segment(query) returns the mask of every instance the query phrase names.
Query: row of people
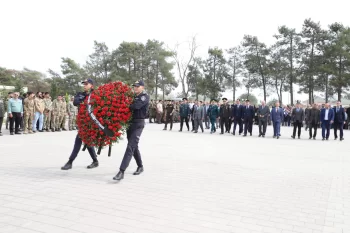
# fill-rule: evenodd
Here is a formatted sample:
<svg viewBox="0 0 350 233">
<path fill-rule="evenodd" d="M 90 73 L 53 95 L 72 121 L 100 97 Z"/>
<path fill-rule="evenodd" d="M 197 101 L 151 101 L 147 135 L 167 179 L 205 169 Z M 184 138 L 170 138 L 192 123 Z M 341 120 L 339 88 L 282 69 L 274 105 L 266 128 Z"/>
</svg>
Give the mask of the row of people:
<svg viewBox="0 0 350 233">
<path fill-rule="evenodd" d="M 7 99 L 0 102 L 0 135 L 2 135 L 1 130 L 4 117 L 7 114 L 6 129 L 9 127 L 11 135 L 20 134 L 22 130 L 24 134 L 39 132 L 50 131 L 54 132 L 57 131 L 66 130 L 66 117 L 69 116 L 68 125 L 68 129 L 73 130 L 77 129 L 76 125 L 77 107 L 73 105 L 73 99 L 67 103 L 66 102 L 62 95 L 60 95 L 52 101 L 50 93 L 37 92 L 36 95 L 32 92 L 25 93 L 22 98 L 18 92 L 10 92 Z"/>
<path fill-rule="evenodd" d="M 279 102 L 276 102 L 275 106 L 271 109 L 262 101 L 260 106 L 256 109 L 250 105 L 250 101 L 247 99 L 243 105 L 238 98 L 235 104 L 231 105 L 228 103 L 226 98 L 222 98 L 222 104 L 218 105 L 217 100 L 212 100 L 210 105 L 205 104 L 201 101 L 196 101 L 192 107 L 189 105 L 187 98 L 183 98 L 181 105 L 179 106 L 180 126 L 180 133 L 183 129 L 184 122 L 189 132 L 189 121 L 192 121 L 192 131 L 198 134 L 199 127 L 204 133 L 203 121 L 205 124 L 206 129 L 210 129 L 211 134 L 215 133 L 218 127 L 222 130 L 220 134 L 230 133 L 232 128 L 232 134 L 235 136 L 237 127 L 239 135 L 247 136 L 248 132 L 252 137 L 253 122 L 256 115 L 258 119 L 259 131 L 259 137 L 265 137 L 268 121 L 271 120 L 274 131 L 273 137 L 278 139 L 280 136 L 280 129 L 285 117 L 285 110 L 281 107 Z M 347 119 L 347 115 L 339 100 L 333 109 L 327 104 L 320 106 L 314 104 L 312 108 L 305 111 L 299 102 L 292 108 L 290 113 L 294 128 L 291 137 L 294 139 L 301 136 L 301 128 L 304 123 L 309 126 L 309 139 L 316 139 L 318 125 L 322 126 L 322 140 L 329 140 L 331 124 L 334 129 L 334 138 L 338 139 L 337 131 L 340 130 L 340 141 L 344 140 L 343 133 L 343 127 Z M 171 131 L 173 126 L 173 116 L 176 111 L 176 106 L 169 100 L 165 108 L 165 126 L 163 130 L 167 130 L 169 124 Z M 220 126 L 216 126 L 219 120 Z M 207 123 L 209 120 L 211 127 Z"/>
</svg>

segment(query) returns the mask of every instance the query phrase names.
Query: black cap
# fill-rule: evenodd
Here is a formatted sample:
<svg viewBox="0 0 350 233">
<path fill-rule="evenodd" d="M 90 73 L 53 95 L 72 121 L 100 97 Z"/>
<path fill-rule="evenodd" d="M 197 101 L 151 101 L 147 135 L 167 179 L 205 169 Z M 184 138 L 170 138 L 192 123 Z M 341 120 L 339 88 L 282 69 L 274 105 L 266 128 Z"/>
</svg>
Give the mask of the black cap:
<svg viewBox="0 0 350 233">
<path fill-rule="evenodd" d="M 141 80 L 137 81 L 131 86 L 137 87 L 142 86 L 144 86 L 144 82 Z"/>
<path fill-rule="evenodd" d="M 186 98 L 182 98 L 183 102 L 185 99 L 187 101 L 189 99 Z"/>
<path fill-rule="evenodd" d="M 85 80 L 80 83 L 85 84 L 89 83 L 93 85 L 93 80 L 91 79 L 87 79 Z"/>
<path fill-rule="evenodd" d="M 214 101 L 217 102 L 215 99 L 211 99 L 210 102 Z"/>
<path fill-rule="evenodd" d="M 222 100 L 226 100 L 227 102 L 227 98 L 222 98 Z"/>
</svg>

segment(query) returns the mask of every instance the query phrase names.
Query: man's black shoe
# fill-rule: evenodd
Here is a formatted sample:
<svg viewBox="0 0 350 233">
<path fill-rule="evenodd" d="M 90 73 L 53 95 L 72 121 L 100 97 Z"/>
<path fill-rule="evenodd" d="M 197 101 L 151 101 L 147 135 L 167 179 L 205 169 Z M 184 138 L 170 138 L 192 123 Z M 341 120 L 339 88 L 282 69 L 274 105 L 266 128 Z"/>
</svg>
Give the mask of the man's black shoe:
<svg viewBox="0 0 350 233">
<path fill-rule="evenodd" d="M 252 136 L 252 133 L 250 133 L 250 136 Z"/>
<path fill-rule="evenodd" d="M 279 136 L 277 136 L 277 139 L 279 139 Z"/>
<path fill-rule="evenodd" d="M 265 136 L 266 135 L 262 135 L 263 139 Z"/>
<path fill-rule="evenodd" d="M 337 137 L 335 137 L 334 140 L 337 140 Z"/>
<path fill-rule="evenodd" d="M 11 131 L 10 135 L 14 135 L 13 131 L 12 133 Z"/>
<path fill-rule="evenodd" d="M 93 162 L 92 163 L 92 164 L 88 166 L 87 165 L 87 169 L 91 169 L 95 168 L 99 166 L 99 162 L 97 161 Z"/>
<path fill-rule="evenodd" d="M 38 132 L 45 132 L 43 130 L 39 130 Z"/>
<path fill-rule="evenodd" d="M 276 136 L 273 136 L 273 138 L 276 138 Z"/>
<path fill-rule="evenodd" d="M 313 139 L 311 138 L 313 137 L 309 137 L 309 140 Z"/>
<path fill-rule="evenodd" d="M 344 139 L 345 138 L 340 138 L 340 141 L 343 141 Z"/>
<path fill-rule="evenodd" d="M 291 136 L 291 138 L 295 139 L 295 136 Z"/>
<path fill-rule="evenodd" d="M 327 142 L 329 139 L 330 138 L 326 138 Z"/>
<path fill-rule="evenodd" d="M 324 141 L 326 139 L 324 138 L 321 140 Z"/>
<path fill-rule="evenodd" d="M 313 140 L 316 140 L 315 136 L 314 138 L 313 136 Z"/>
<path fill-rule="evenodd" d="M 300 139 L 300 136 L 297 138 Z"/>
<path fill-rule="evenodd" d="M 64 128 L 61 130 L 66 131 L 68 130 Z"/>
<path fill-rule="evenodd" d="M 258 137 L 261 137 L 262 135 L 260 133 Z"/>
<path fill-rule="evenodd" d="M 248 135 L 244 134 L 243 137 L 246 137 Z"/>
<path fill-rule="evenodd" d="M 61 170 L 67 170 L 72 169 L 72 163 L 67 162 L 62 168 L 61 166 Z"/>
<path fill-rule="evenodd" d="M 198 133 L 198 131 L 194 131 L 193 133 Z"/>
<path fill-rule="evenodd" d="M 122 180 L 124 177 L 124 172 L 120 171 L 119 171 L 117 175 L 114 177 L 113 176 L 113 180 Z"/>
<path fill-rule="evenodd" d="M 18 132 L 14 133 L 17 135 L 21 135 L 23 133 Z"/>
<path fill-rule="evenodd" d="M 164 129 L 164 131 L 168 129 L 164 128 L 163 131 Z"/>
<path fill-rule="evenodd" d="M 179 132 L 182 132 L 182 130 L 179 130 Z"/>
<path fill-rule="evenodd" d="M 143 167 L 138 167 L 137 170 L 132 174 L 135 175 L 139 175 L 144 171 Z"/>
</svg>

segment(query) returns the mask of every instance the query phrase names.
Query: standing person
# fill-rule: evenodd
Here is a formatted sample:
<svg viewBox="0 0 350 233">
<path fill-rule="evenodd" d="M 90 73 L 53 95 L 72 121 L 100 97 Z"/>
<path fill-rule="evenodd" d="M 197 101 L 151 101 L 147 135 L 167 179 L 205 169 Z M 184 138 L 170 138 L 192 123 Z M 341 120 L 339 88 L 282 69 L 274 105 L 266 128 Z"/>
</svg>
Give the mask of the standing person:
<svg viewBox="0 0 350 233">
<path fill-rule="evenodd" d="M 195 130 L 194 133 L 198 133 L 199 126 L 201 128 L 202 132 L 203 133 L 204 133 L 203 124 L 203 122 L 205 114 L 205 110 L 203 106 L 201 100 L 199 103 L 197 100 L 194 106 L 193 115 L 194 125 Z"/>
<path fill-rule="evenodd" d="M 170 131 L 172 130 L 173 124 L 173 116 L 175 109 L 174 105 L 170 99 L 169 101 L 168 99 L 167 104 L 165 108 L 165 125 L 163 130 L 167 130 L 167 126 L 170 122 Z"/>
<path fill-rule="evenodd" d="M 261 106 L 258 108 L 257 113 L 259 125 L 259 137 L 265 137 L 268 118 L 270 114 L 270 111 L 268 105 L 267 107 L 265 101 L 261 101 Z"/>
<path fill-rule="evenodd" d="M 78 109 L 74 104 L 74 97 L 71 97 L 71 99 L 68 104 L 67 107 L 67 111 L 69 118 L 68 124 L 68 128 L 71 132 L 71 130 L 76 130 L 76 118 L 78 113 L 77 110 Z"/>
<path fill-rule="evenodd" d="M 160 124 L 161 124 L 161 120 L 163 115 L 163 107 L 162 100 L 159 100 L 157 106 L 157 115 L 156 113 L 157 119 L 157 123 Z"/>
<path fill-rule="evenodd" d="M 87 79 L 81 82 L 84 86 L 84 92 L 80 93 L 76 93 L 78 94 L 74 97 L 74 105 L 78 107 L 79 109 L 80 104 L 83 103 L 85 99 L 90 93 L 94 91 L 93 86 L 93 80 L 91 79 Z M 76 136 L 74 145 L 73 150 L 71 154 L 67 163 L 62 167 L 61 166 L 61 170 L 67 170 L 72 169 L 72 164 L 76 158 L 77 157 L 82 145 L 82 141 L 78 133 Z M 93 161 L 91 165 L 87 166 L 87 169 L 91 169 L 95 168 L 99 166 L 99 163 L 97 159 L 96 152 L 94 147 L 89 147 L 88 145 L 87 149 Z M 62 95 L 58 97 L 62 98 Z M 55 116 L 57 116 L 56 113 Z"/>
<path fill-rule="evenodd" d="M 250 105 L 250 101 L 248 100 L 246 100 L 246 105 L 243 111 L 243 116 L 245 125 L 244 130 L 244 135 L 242 136 L 246 137 L 248 131 L 250 134 L 251 137 L 252 135 L 253 120 L 254 116 L 254 110 L 253 106 Z"/>
<path fill-rule="evenodd" d="M 334 120 L 334 112 L 332 108 L 331 110 L 329 103 L 325 103 L 325 108 L 322 108 L 320 113 L 320 117 L 322 129 L 322 141 L 327 140 L 329 139 L 331 123 L 332 124 Z"/>
<path fill-rule="evenodd" d="M 51 121 L 52 109 L 52 103 L 51 99 L 50 94 L 49 92 L 45 92 L 44 97 L 45 110 L 44 111 L 44 120 L 43 127 L 48 133 L 50 129 L 52 130 L 51 126 L 50 125 Z"/>
<path fill-rule="evenodd" d="M 62 107 L 61 111 L 62 113 L 62 117 L 60 125 L 60 129 L 61 127 L 63 131 L 67 131 L 66 127 L 66 123 L 67 109 L 67 105 L 66 98 L 63 98 L 62 100 L 62 104 L 61 108 Z"/>
<path fill-rule="evenodd" d="M 343 135 L 343 131 L 344 123 L 346 123 L 345 111 L 343 107 L 341 106 L 341 102 L 339 101 L 337 101 L 336 108 L 335 106 L 333 110 L 334 112 L 334 138 L 336 141 L 338 137 L 337 135 L 337 131 L 338 127 L 340 131 L 340 141 L 344 140 Z"/>
<path fill-rule="evenodd" d="M 10 119 L 8 115 L 9 115 L 8 112 L 8 104 L 9 100 L 13 98 L 13 92 L 9 92 L 7 98 L 4 99 L 5 110 L 5 114 L 7 114 L 6 123 L 5 122 L 6 126 L 6 129 L 9 129 L 9 121 Z"/>
<path fill-rule="evenodd" d="M 310 114 L 311 109 L 312 109 L 310 105 L 307 105 L 306 109 L 305 110 L 305 131 L 307 131 L 307 129 L 311 127 L 311 126 L 306 123 L 306 122 L 310 122 L 307 118 Z"/>
<path fill-rule="evenodd" d="M 140 152 L 138 146 L 139 141 L 145 124 L 146 113 L 148 108 L 149 102 L 149 98 L 148 94 L 144 92 L 144 83 L 141 79 L 133 84 L 135 95 L 134 102 L 130 105 L 130 109 L 132 112 L 132 119 L 130 127 L 127 130 L 127 136 L 128 142 L 126 150 L 118 174 L 112 179 L 116 180 L 120 180 L 124 178 L 124 173 L 127 168 L 128 167 L 132 157 L 135 159 L 138 167 L 136 171 L 132 174 L 137 175 L 141 174 L 144 170 Z"/>
<path fill-rule="evenodd" d="M 188 99 L 186 98 L 182 98 L 183 101 L 180 106 L 180 128 L 179 132 L 182 132 L 184 120 L 186 123 L 186 125 L 189 132 L 189 119 L 191 112 L 190 107 L 188 103 Z"/>
<path fill-rule="evenodd" d="M 306 118 L 305 123 L 309 125 L 309 139 L 311 139 L 316 140 L 316 139 L 318 124 L 320 120 L 320 111 L 315 103 L 314 105 L 313 103 L 313 108 L 308 111 L 308 115 Z M 312 135 L 312 130 L 314 130 L 314 132 Z"/>
<path fill-rule="evenodd" d="M 24 101 L 24 134 L 27 134 L 28 132 L 31 134 L 33 133 L 32 128 L 33 128 L 33 124 L 35 117 L 35 102 L 34 100 L 35 96 L 33 92 L 28 92 L 28 96 L 27 97 Z"/>
<path fill-rule="evenodd" d="M 62 123 L 62 103 L 63 105 L 62 99 L 62 95 L 59 94 L 56 99 L 52 101 L 52 119 L 53 127 L 52 132 L 57 132 L 61 131 L 60 126 L 61 121 Z"/>
<path fill-rule="evenodd" d="M 293 130 L 293 135 L 291 136 L 294 140 L 296 136 L 296 130 L 298 127 L 298 139 L 300 139 L 301 133 L 302 124 L 305 117 L 304 111 L 301 107 L 300 103 L 298 102 L 296 105 L 296 109 L 295 107 L 292 111 Z"/>
<path fill-rule="evenodd" d="M 216 120 L 219 116 L 219 109 L 216 103 L 216 100 L 211 100 L 211 104 L 209 108 L 208 113 L 211 125 L 211 132 L 210 132 L 211 134 L 216 132 Z"/>
<path fill-rule="evenodd" d="M 22 113 L 20 124 L 20 131 L 23 131 L 24 125 L 24 116 Z M 27 97 L 27 93 L 24 93 L 22 97 L 20 97 L 18 98 L 22 100 L 22 105 L 23 105 L 22 107 L 24 111 L 24 101 Z"/>
<path fill-rule="evenodd" d="M 153 123 L 153 121 L 152 121 L 153 119 L 155 123 L 156 121 L 156 116 L 157 108 L 156 104 L 152 99 L 149 106 L 148 114 L 149 112 L 149 123 Z"/>
<path fill-rule="evenodd" d="M 2 129 L 3 121 L 5 113 L 5 106 L 4 102 L 6 102 L 2 99 L 0 99 L 0 136 L 4 136 L 2 134 Z"/>
<path fill-rule="evenodd" d="M 220 107 L 220 120 L 221 134 L 224 134 L 224 127 L 225 129 L 225 133 L 229 133 L 230 129 L 229 127 L 229 123 L 231 116 L 231 111 L 230 106 L 227 102 L 227 98 L 222 98 L 223 103 Z"/>
<path fill-rule="evenodd" d="M 23 109 L 22 100 L 19 99 L 19 94 L 20 93 L 16 92 L 13 94 L 13 98 L 11 98 L 8 102 L 8 113 L 10 120 L 10 135 L 18 134 L 22 134 L 19 131 L 20 124 L 21 118 L 23 115 Z"/>
<path fill-rule="evenodd" d="M 209 102 L 206 102 L 204 106 L 203 105 L 205 114 L 204 117 L 205 127 L 206 129 L 210 129 L 210 122 L 208 112 L 210 106 Z"/>
<path fill-rule="evenodd" d="M 281 124 L 283 121 L 284 113 L 283 109 L 280 108 L 280 103 L 278 102 L 275 103 L 275 109 L 274 107 L 271 111 L 271 119 L 273 126 L 274 131 L 274 135 L 273 138 L 275 138 L 279 139 L 280 135 L 280 130 Z"/>
<path fill-rule="evenodd" d="M 234 122 L 233 133 L 234 136 L 236 131 L 236 127 L 238 124 L 239 128 L 239 135 L 241 135 L 243 131 L 242 123 L 243 115 L 243 107 L 240 103 L 240 99 L 237 99 L 235 105 L 231 106 L 232 112 L 232 116 L 231 116 Z"/>
<path fill-rule="evenodd" d="M 39 132 L 43 132 L 43 118 L 44 114 L 45 104 L 42 98 L 42 94 L 41 92 L 37 92 L 36 96 L 34 100 L 35 110 L 35 118 L 33 124 L 33 131 L 35 134 L 37 127 L 37 123 L 39 120 L 39 126 L 38 130 Z"/>
</svg>

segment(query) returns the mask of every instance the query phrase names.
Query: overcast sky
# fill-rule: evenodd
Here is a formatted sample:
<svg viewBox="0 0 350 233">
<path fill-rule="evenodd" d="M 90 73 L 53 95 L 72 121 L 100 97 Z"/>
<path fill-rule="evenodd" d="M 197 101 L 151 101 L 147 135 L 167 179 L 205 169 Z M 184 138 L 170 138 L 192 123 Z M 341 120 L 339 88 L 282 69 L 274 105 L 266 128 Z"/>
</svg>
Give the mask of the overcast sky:
<svg viewBox="0 0 350 233">
<path fill-rule="evenodd" d="M 92 50 L 94 40 L 104 42 L 112 49 L 116 48 L 122 41 L 135 41 L 144 42 L 148 39 L 156 39 L 164 42 L 171 47 L 177 42 L 187 41 L 189 37 L 196 35 L 200 47 L 197 54 L 205 57 L 208 47 L 217 46 L 224 49 L 238 45 L 242 40 L 244 33 L 258 36 L 260 40 L 268 44 L 273 43 L 272 35 L 277 32 L 277 27 L 283 25 L 300 29 L 305 18 L 311 18 L 316 21 L 320 21 L 324 28 L 334 22 L 340 22 L 350 27 L 349 7 L 350 1 L 342 0 L 296 0 L 292 1 L 278 0 L 252 0 L 248 1 L 220 0 L 211 1 L 171 0 L 127 0 L 123 1 L 113 0 L 87 0 L 83 1 L 73 0 L 2 0 L 1 4 L 0 25 L 0 65 L 7 68 L 20 69 L 24 67 L 44 72 L 50 68 L 59 72 L 61 57 L 70 57 L 82 65 Z M 260 91 L 253 92 L 261 97 Z"/>
</svg>

